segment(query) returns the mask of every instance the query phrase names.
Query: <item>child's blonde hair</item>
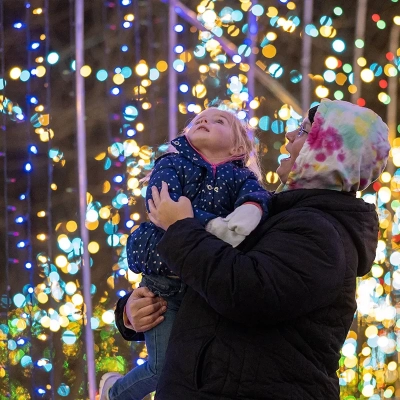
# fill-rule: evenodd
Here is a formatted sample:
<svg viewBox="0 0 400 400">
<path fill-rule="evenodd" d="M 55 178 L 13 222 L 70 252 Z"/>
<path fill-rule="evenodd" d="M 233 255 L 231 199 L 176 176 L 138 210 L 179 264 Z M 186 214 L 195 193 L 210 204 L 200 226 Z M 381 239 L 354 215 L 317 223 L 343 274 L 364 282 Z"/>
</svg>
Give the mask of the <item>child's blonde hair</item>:
<svg viewBox="0 0 400 400">
<path fill-rule="evenodd" d="M 231 124 L 231 128 L 234 134 L 233 137 L 233 146 L 237 149 L 242 148 L 244 153 L 238 154 L 237 159 L 243 159 L 245 166 L 251 170 L 256 176 L 258 180 L 262 183 L 263 179 L 259 156 L 254 129 L 246 122 L 238 118 L 234 111 L 230 111 L 216 107 L 209 107 L 205 110 L 216 109 L 221 113 L 223 113 Z M 187 133 L 195 121 L 200 117 L 202 113 L 200 113 L 195 117 L 193 118 L 178 136 L 181 136 Z"/>
</svg>

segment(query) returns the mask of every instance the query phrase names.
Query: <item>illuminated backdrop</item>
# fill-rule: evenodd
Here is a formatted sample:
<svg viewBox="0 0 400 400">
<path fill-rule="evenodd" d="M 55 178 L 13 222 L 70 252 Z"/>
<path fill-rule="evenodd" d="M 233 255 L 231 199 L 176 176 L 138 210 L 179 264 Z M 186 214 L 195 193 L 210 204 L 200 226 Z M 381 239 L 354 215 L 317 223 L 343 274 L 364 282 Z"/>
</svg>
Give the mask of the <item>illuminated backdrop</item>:
<svg viewBox="0 0 400 400">
<path fill-rule="evenodd" d="M 312 23 L 304 24 L 304 1 L 193 1 L 177 2 L 176 44 L 169 50 L 168 3 L 159 1 L 116 0 L 85 3 L 85 66 L 78 72 L 85 77 L 88 148 L 88 184 L 86 225 L 90 232 L 88 247 L 91 259 L 93 314 L 90 322 L 95 334 L 96 369 L 98 378 L 106 371 L 126 372 L 133 364 L 143 362 L 147 352 L 141 342 L 130 347 L 116 332 L 113 317 L 113 307 L 117 299 L 139 283 L 140 277 L 127 269 L 125 245 L 129 232 L 145 220 L 144 191 L 139 181 L 151 169 L 155 157 L 165 151 L 168 138 L 169 73 L 174 72 L 177 83 L 173 89 L 177 99 L 177 125 L 179 129 L 216 98 L 258 128 L 263 165 L 268 189 L 276 189 L 278 178 L 274 171 L 285 154 L 285 131 L 295 129 L 301 120 L 300 102 L 303 77 L 301 63 L 303 37 L 311 38 L 312 48 L 310 67 L 311 107 L 324 98 L 351 100 L 371 108 L 387 120 L 398 95 L 400 2 L 393 0 L 370 1 L 366 6 L 364 37 L 356 37 L 357 3 L 342 0 L 314 1 Z M 0 155 L 3 178 L 2 191 L 0 349 L 0 399 L 60 398 L 87 399 L 83 320 L 84 308 L 81 271 L 82 246 L 78 228 L 77 168 L 76 155 L 74 29 L 73 1 L 60 3 L 47 0 L 1 2 L 1 89 L 2 133 Z M 379 180 L 360 197 L 377 204 L 381 230 L 376 259 L 371 273 L 358 283 L 358 309 L 353 327 L 343 348 L 339 371 L 342 399 L 377 399 L 400 397 L 398 381 L 400 271 L 398 209 L 400 205 L 400 139 L 394 139 L 400 131 L 399 117 L 395 113 L 391 131 L 393 145 L 390 164 Z M 168 60 L 173 51 L 173 65 Z"/>
</svg>

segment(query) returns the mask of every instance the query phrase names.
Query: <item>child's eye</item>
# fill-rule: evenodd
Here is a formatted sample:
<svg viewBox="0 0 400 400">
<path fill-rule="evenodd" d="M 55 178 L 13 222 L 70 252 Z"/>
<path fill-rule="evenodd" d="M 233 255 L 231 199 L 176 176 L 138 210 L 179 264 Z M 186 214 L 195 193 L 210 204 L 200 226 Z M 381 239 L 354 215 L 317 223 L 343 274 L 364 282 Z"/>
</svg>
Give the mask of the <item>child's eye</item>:
<svg viewBox="0 0 400 400">
<path fill-rule="evenodd" d="M 224 123 L 222 119 L 219 119 L 215 122 L 222 124 Z"/>
</svg>

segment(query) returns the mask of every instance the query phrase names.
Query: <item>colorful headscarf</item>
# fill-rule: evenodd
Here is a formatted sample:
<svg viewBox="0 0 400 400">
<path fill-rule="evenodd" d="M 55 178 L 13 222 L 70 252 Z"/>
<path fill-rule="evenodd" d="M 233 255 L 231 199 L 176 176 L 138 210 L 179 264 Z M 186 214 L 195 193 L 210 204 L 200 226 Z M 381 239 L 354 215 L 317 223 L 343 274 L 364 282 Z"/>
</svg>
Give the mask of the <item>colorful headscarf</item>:
<svg viewBox="0 0 400 400">
<path fill-rule="evenodd" d="M 377 179 L 385 167 L 390 149 L 388 138 L 388 127 L 377 114 L 370 110 L 344 101 L 333 101 L 325 99 L 319 106 L 315 115 L 312 127 L 283 188 L 285 190 L 304 188 L 327 189 L 350 192 L 355 192 L 364 189 Z"/>
</svg>

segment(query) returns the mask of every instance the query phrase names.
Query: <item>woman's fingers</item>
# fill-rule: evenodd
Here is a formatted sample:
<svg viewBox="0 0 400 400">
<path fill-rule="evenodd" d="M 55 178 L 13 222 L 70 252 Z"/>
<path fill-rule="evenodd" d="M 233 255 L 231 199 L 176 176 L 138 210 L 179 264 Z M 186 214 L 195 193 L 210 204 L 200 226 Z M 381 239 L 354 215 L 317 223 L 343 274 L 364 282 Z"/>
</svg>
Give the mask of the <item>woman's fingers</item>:
<svg viewBox="0 0 400 400">
<path fill-rule="evenodd" d="M 152 323 L 148 325 L 144 326 L 143 326 L 141 331 L 136 331 L 139 332 L 144 332 L 149 330 L 161 323 L 164 319 L 163 315 L 162 317 L 161 315 L 159 318 Z"/>
<path fill-rule="evenodd" d="M 137 313 L 133 320 L 133 324 L 132 324 L 137 332 L 142 332 L 146 331 L 159 324 L 164 318 L 162 315 L 166 310 L 165 302 L 159 302 L 154 304 L 153 304 L 143 308 Z"/>
</svg>

